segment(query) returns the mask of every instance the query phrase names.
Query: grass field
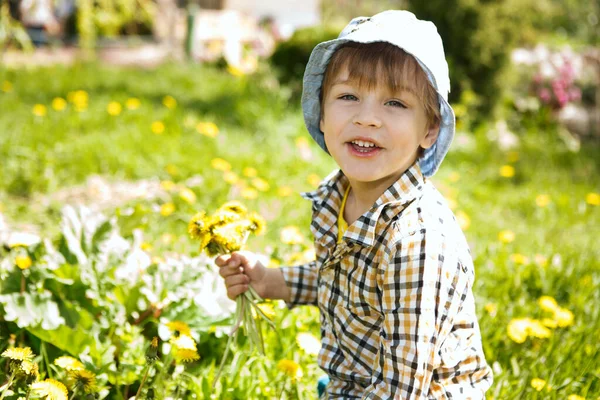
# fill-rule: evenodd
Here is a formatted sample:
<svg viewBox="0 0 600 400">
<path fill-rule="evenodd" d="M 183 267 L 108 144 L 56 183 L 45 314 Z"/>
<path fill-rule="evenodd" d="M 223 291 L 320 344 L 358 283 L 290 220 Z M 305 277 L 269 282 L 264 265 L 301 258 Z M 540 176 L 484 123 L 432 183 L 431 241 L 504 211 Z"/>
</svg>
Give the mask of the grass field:
<svg viewBox="0 0 600 400">
<path fill-rule="evenodd" d="M 237 76 L 209 67 L 169 64 L 154 70 L 127 69 L 85 64 L 38 69 L 0 70 L 0 211 L 12 227 L 34 226 L 42 236 L 54 240 L 60 235 L 61 210 L 66 198 L 56 195 L 85 184 L 90 175 L 99 175 L 108 183 L 148 181 L 156 183 L 156 192 L 136 199 L 113 198 L 103 214 L 115 217 L 122 235 L 129 240 L 135 230 L 143 233 L 142 249 L 158 260 L 174 255 L 197 256 L 196 246 L 186 235 L 187 222 L 197 209 L 214 209 L 228 199 L 239 199 L 267 219 L 267 235 L 250 240 L 249 248 L 271 256 L 274 265 L 301 261 L 311 247 L 309 230 L 310 204 L 297 194 L 311 189 L 336 166 L 313 142 L 304 128 L 299 102 L 286 87 L 281 87 L 266 66 L 253 76 Z M 470 243 L 476 266 L 475 294 L 486 356 L 495 373 L 495 382 L 488 394 L 489 399 L 579 399 L 600 399 L 600 192 L 600 145 L 585 142 L 577 152 L 568 150 L 554 129 L 543 129 L 523 123 L 521 116 L 511 111 L 506 121 L 520 140 L 518 146 L 503 152 L 496 143 L 493 124 L 475 127 L 459 134 L 434 183 L 450 201 Z M 289 311 L 278 303 L 272 305 L 279 333 L 267 333 L 267 357 L 240 351 L 214 391 L 208 384 L 224 350 L 223 316 L 213 317 L 191 315 L 182 309 L 164 310 L 161 318 L 186 322 L 193 330 L 201 359 L 184 367 L 178 366 L 168 372 L 173 379 L 150 375 L 158 396 L 201 398 L 316 398 L 316 381 L 321 374 L 312 351 L 296 339 L 299 332 L 319 336 L 317 310 L 308 308 Z M 114 326 L 109 340 L 118 348 L 127 335 L 142 352 L 107 371 L 96 365 L 99 385 L 110 398 L 127 398 L 138 385 L 144 370 L 143 347 L 164 321 L 156 315 L 136 324 L 134 314 L 126 314 L 124 324 L 132 327 L 126 335 Z M 64 348 L 36 330 L 8 320 L 0 323 L 0 350 L 5 349 L 9 333 L 16 334 L 18 344 L 30 346 L 38 354 L 45 352 L 40 368 L 43 377 L 61 376 L 50 363 L 54 357 L 65 354 Z M 27 281 L 27 288 L 50 291 L 55 299 L 60 297 L 50 280 Z M 0 268 L 4 278 L 22 273 L 12 262 Z M 122 374 L 127 363 L 127 382 L 115 383 L 112 375 Z M 12 285 L 0 283 L 0 295 L 13 293 Z M 14 258 L 14 251 L 0 253 L 5 259 Z M 248 344 L 241 340 L 239 349 L 248 351 Z M 134 304 L 126 310 L 144 311 Z M 297 376 L 296 363 L 304 374 Z M 0 383 L 7 379 L 0 371 Z"/>
</svg>

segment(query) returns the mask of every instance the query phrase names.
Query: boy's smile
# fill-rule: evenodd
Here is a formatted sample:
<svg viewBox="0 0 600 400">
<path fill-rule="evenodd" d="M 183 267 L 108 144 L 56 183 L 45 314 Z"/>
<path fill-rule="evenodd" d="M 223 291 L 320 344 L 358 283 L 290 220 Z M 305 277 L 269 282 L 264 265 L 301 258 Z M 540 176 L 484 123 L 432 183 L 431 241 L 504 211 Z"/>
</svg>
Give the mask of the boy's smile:
<svg viewBox="0 0 600 400">
<path fill-rule="evenodd" d="M 381 191 L 377 197 L 399 178 L 417 159 L 419 147 L 428 148 L 437 140 L 438 126 L 429 128 L 423 102 L 407 89 L 394 94 L 381 85 L 374 88 L 360 87 L 357 82 L 349 81 L 347 71 L 342 71 L 332 84 L 323 100 L 323 112 L 320 124 L 328 150 L 336 162 L 350 181 L 353 190 L 361 189 Z"/>
</svg>

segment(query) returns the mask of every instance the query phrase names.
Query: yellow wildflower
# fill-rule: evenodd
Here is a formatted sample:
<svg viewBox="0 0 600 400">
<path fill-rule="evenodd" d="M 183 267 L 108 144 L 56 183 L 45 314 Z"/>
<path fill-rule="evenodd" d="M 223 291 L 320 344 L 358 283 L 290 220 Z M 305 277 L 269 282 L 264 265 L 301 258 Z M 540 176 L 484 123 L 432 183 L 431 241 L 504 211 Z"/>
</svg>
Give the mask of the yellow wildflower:
<svg viewBox="0 0 600 400">
<path fill-rule="evenodd" d="M 24 270 L 25 270 L 31 267 L 32 263 L 32 259 L 27 255 L 18 255 L 15 259 L 15 263 L 19 269 Z"/>
<path fill-rule="evenodd" d="M 287 226 L 282 229 L 280 233 L 280 239 L 283 243 L 292 245 L 295 244 L 299 244 L 303 242 L 304 238 L 299 228 L 295 226 Z"/>
<path fill-rule="evenodd" d="M 266 192 L 267 191 L 271 188 L 270 187 L 269 183 L 265 180 L 257 177 L 258 178 L 254 178 L 251 183 L 252 183 L 253 186 L 260 191 Z"/>
<path fill-rule="evenodd" d="M 196 344 L 192 337 L 190 335 L 183 333 L 179 332 L 181 333 L 176 337 L 172 337 L 170 341 L 172 345 L 179 349 L 197 350 Z"/>
<path fill-rule="evenodd" d="M 542 267 L 546 267 L 548 263 L 548 259 L 544 256 L 540 254 L 535 254 L 534 259 L 535 263 L 539 266 Z"/>
<path fill-rule="evenodd" d="M 249 220 L 251 224 L 249 229 L 255 233 L 256 235 L 260 235 L 263 234 L 266 228 L 266 223 L 264 219 L 258 214 L 254 212 L 248 215 L 248 220 Z"/>
<path fill-rule="evenodd" d="M 470 226 L 471 222 L 470 218 L 466 213 L 462 211 L 458 211 L 456 214 L 456 218 L 459 225 L 463 231 L 467 230 Z"/>
<path fill-rule="evenodd" d="M 163 190 L 170 191 L 174 189 L 175 189 L 176 185 L 173 181 L 167 180 L 163 181 L 161 181 L 160 185 Z"/>
<path fill-rule="evenodd" d="M 4 351 L 1 355 L 3 357 L 8 358 L 14 361 L 27 361 L 31 362 L 35 356 L 32 351 L 30 347 L 13 347 L 15 348 L 10 348 Z"/>
<path fill-rule="evenodd" d="M 538 303 L 541 309 L 545 311 L 551 312 L 555 312 L 559 309 L 558 305 L 556 301 L 553 297 L 549 296 L 542 296 L 538 299 Z"/>
<path fill-rule="evenodd" d="M 33 378 L 37 380 L 39 376 L 39 369 L 38 364 L 35 363 L 30 361 L 25 360 L 21 362 L 20 369 L 23 374 L 28 378 Z"/>
<path fill-rule="evenodd" d="M 251 167 L 247 167 L 243 169 L 243 175 L 247 177 L 252 178 L 257 176 L 257 171 L 255 168 Z"/>
<path fill-rule="evenodd" d="M 177 105 L 177 102 L 175 98 L 169 95 L 168 95 L 163 98 L 162 102 L 164 106 L 170 109 L 175 109 Z"/>
<path fill-rule="evenodd" d="M 180 190 L 179 195 L 180 198 L 189 204 L 191 204 L 195 203 L 197 199 L 196 195 L 191 189 L 187 188 L 184 188 Z"/>
<path fill-rule="evenodd" d="M 574 316 L 572 312 L 567 309 L 566 309 L 559 307 L 558 309 L 554 311 L 554 318 L 557 322 L 558 326 L 562 328 L 567 327 L 574 324 Z"/>
<path fill-rule="evenodd" d="M 151 130 L 154 134 L 158 135 L 163 134 L 165 130 L 165 126 L 163 122 L 161 121 L 154 121 L 151 125 Z"/>
<path fill-rule="evenodd" d="M 515 174 L 515 169 L 513 166 L 509 165 L 504 165 L 500 167 L 499 172 L 500 176 L 506 178 L 510 178 L 514 176 Z"/>
<path fill-rule="evenodd" d="M 307 178 L 307 181 L 310 185 L 314 187 L 318 187 L 321 181 L 321 179 L 318 175 L 313 173 L 314 174 L 309 174 Z"/>
<path fill-rule="evenodd" d="M 215 123 L 211 122 L 199 122 L 196 126 L 196 128 L 197 132 L 203 135 L 211 138 L 215 138 L 218 134 L 219 133 L 219 129 Z"/>
<path fill-rule="evenodd" d="M 169 203 L 162 204 L 160 210 L 160 214 L 165 217 L 166 217 L 172 214 L 175 210 L 175 205 L 171 202 L 167 202 Z"/>
<path fill-rule="evenodd" d="M 74 104 L 76 112 L 84 111 L 88 106 L 88 100 L 89 98 L 87 92 L 81 90 L 76 91 L 68 93 L 67 99 Z"/>
<path fill-rule="evenodd" d="M 510 255 L 510 260 L 516 264 L 525 265 L 529 263 L 529 258 L 519 253 L 515 253 Z"/>
<path fill-rule="evenodd" d="M 147 349 L 145 355 L 146 360 L 148 364 L 151 364 L 159 358 L 158 355 L 158 337 L 154 336 L 152 340 L 151 341 L 150 345 Z"/>
<path fill-rule="evenodd" d="M 53 379 L 45 379 L 47 380 L 32 383 L 31 386 L 32 391 L 48 400 L 67 400 L 68 393 L 67 389 L 64 384 L 60 382 Z"/>
<path fill-rule="evenodd" d="M 551 335 L 551 331 L 542 324 L 539 320 L 533 319 L 534 320 L 530 320 L 529 331 L 529 335 L 534 337 L 543 339 L 545 338 L 549 338 Z"/>
<path fill-rule="evenodd" d="M 312 355 L 317 355 L 321 348 L 321 342 L 313 335 L 309 333 L 299 333 L 296 337 L 296 341 L 301 349 L 303 349 L 307 354 Z"/>
<path fill-rule="evenodd" d="M 60 97 L 57 97 L 53 99 L 52 104 L 52 108 L 57 111 L 62 111 L 66 109 L 67 105 L 67 104 L 66 100 Z"/>
<path fill-rule="evenodd" d="M 499 241 L 506 244 L 509 243 L 513 242 L 515 239 L 515 233 L 509 230 L 504 230 L 500 232 L 499 231 L 498 237 Z"/>
<path fill-rule="evenodd" d="M 137 98 L 128 98 L 125 103 L 126 108 L 130 110 L 137 110 L 141 105 L 141 101 Z"/>
<path fill-rule="evenodd" d="M 32 113 L 37 116 L 40 117 L 44 117 L 47 113 L 47 109 L 45 105 L 41 104 L 35 104 L 32 110 Z"/>
<path fill-rule="evenodd" d="M 596 206 L 600 206 L 600 194 L 598 193 L 591 192 L 586 195 L 586 202 L 590 205 Z"/>
<path fill-rule="evenodd" d="M 228 65 L 227 67 L 227 71 L 232 75 L 238 77 L 240 77 L 244 75 L 244 71 L 241 69 L 237 67 L 232 65 Z"/>
<path fill-rule="evenodd" d="M 115 101 L 111 101 L 107 106 L 107 113 L 112 116 L 116 116 L 120 115 L 122 111 L 122 107 L 120 103 Z"/>
<path fill-rule="evenodd" d="M 95 374 L 87 370 L 83 369 L 81 370 L 73 370 L 68 373 L 69 380 L 74 389 L 78 388 L 82 389 L 84 393 L 88 393 L 96 391 L 96 378 Z"/>
<path fill-rule="evenodd" d="M 278 369 L 282 371 L 286 375 L 291 378 L 295 380 L 301 378 L 303 374 L 302 370 L 299 364 L 292 360 L 284 359 L 279 361 L 277 365 Z"/>
<path fill-rule="evenodd" d="M 241 192 L 241 196 L 246 199 L 255 199 L 258 197 L 258 193 L 254 188 L 248 187 L 244 187 Z"/>
<path fill-rule="evenodd" d="M 189 336 L 191 335 L 191 331 L 189 326 L 187 323 L 180 321 L 171 321 L 166 324 L 166 325 L 171 331 L 175 332 L 179 332 L 180 336 L 181 334 Z"/>
<path fill-rule="evenodd" d="M 543 318 L 541 322 L 545 326 L 553 329 L 557 327 L 558 325 L 557 321 L 556 321 L 553 319 L 547 318 Z"/>
<path fill-rule="evenodd" d="M 528 336 L 528 332 L 530 324 L 528 318 L 523 318 L 521 319 L 515 319 L 511 320 L 507 328 L 507 333 L 510 339 L 511 339 L 517 343 L 524 343 Z"/>
<path fill-rule="evenodd" d="M 148 242 L 142 242 L 140 246 L 140 248 L 144 251 L 148 251 L 152 250 L 153 246 Z"/>
<path fill-rule="evenodd" d="M 535 201 L 537 206 L 541 208 L 546 207 L 550 202 L 550 197 L 546 194 L 541 194 L 537 196 L 536 197 Z"/>
<path fill-rule="evenodd" d="M 293 194 L 293 190 L 291 187 L 287 186 L 280 186 L 278 189 L 277 194 L 278 192 L 278 196 L 283 197 L 287 197 Z"/>
<path fill-rule="evenodd" d="M 231 164 L 225 160 L 221 158 L 215 158 L 211 160 L 211 164 L 212 168 L 225 172 L 231 170 Z"/>
<path fill-rule="evenodd" d="M 547 382 L 545 380 L 538 378 L 533 378 L 530 383 L 531 385 L 535 390 L 539 392 L 540 391 L 545 387 Z"/>
<path fill-rule="evenodd" d="M 195 361 L 199 359 L 200 359 L 200 357 L 196 350 L 192 349 L 183 349 L 177 348 L 175 352 L 175 358 L 179 361 L 187 363 Z"/>
<path fill-rule="evenodd" d="M 83 364 L 78 360 L 72 357 L 68 356 L 62 356 L 54 360 L 54 364 L 68 371 L 81 370 L 85 369 Z"/>
<path fill-rule="evenodd" d="M 217 210 L 217 214 L 219 214 L 223 212 L 232 212 L 236 214 L 242 215 L 247 213 L 248 211 L 247 209 L 241 202 L 233 200 L 234 201 L 229 201 L 225 203 Z"/>
<path fill-rule="evenodd" d="M 172 164 L 168 164 L 165 168 L 166 172 L 170 175 L 173 176 L 178 175 L 179 172 L 177 166 L 176 166 Z"/>
<path fill-rule="evenodd" d="M 497 313 L 497 304 L 495 303 L 487 303 L 484 307 L 484 308 L 488 313 L 491 317 L 495 317 Z"/>
<path fill-rule="evenodd" d="M 567 398 L 567 400 L 585 400 L 585 398 L 581 396 L 574 394 L 570 394 Z"/>
<path fill-rule="evenodd" d="M 231 185 L 233 185 L 239 182 L 240 179 L 236 173 L 232 171 L 225 171 L 223 174 L 223 178 L 225 182 Z"/>
<path fill-rule="evenodd" d="M 5 93 L 8 93 L 12 91 L 13 90 L 13 86 L 11 82 L 5 80 L 3 83 L 2 87 L 2 91 Z"/>
</svg>

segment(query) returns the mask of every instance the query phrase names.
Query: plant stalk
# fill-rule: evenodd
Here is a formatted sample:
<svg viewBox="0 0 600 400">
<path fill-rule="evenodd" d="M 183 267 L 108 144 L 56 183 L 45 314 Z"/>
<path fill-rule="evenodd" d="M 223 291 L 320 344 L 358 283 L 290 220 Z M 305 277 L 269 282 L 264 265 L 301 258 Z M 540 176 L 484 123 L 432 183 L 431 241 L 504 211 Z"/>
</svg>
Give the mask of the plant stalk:
<svg viewBox="0 0 600 400">
<path fill-rule="evenodd" d="M 134 398 L 136 400 L 141 393 L 143 387 L 147 379 L 149 372 L 150 369 L 153 364 L 153 363 L 147 365 L 145 371 L 142 381 Z"/>
<path fill-rule="evenodd" d="M 16 368 L 12 373 L 6 385 L 4 385 L 3 389 L 1 397 L 0 395 L 0 400 L 4 399 L 5 395 L 8 390 L 12 385 L 13 381 L 17 371 L 16 372 Z"/>
</svg>

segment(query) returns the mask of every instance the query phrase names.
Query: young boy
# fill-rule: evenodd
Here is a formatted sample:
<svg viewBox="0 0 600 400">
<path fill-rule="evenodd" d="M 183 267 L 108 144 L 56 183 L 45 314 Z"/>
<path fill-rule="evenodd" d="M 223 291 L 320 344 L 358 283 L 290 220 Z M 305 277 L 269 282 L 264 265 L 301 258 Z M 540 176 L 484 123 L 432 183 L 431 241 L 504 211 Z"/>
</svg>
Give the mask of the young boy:
<svg viewBox="0 0 600 400">
<path fill-rule="evenodd" d="M 319 145 L 333 157 L 340 169 L 328 176 L 316 191 L 303 195 L 313 202 L 312 231 L 314 235 L 317 260 L 306 265 L 268 270 L 249 253 L 237 253 L 216 260 L 232 300 L 252 285 L 263 298 L 284 299 L 291 306 L 310 304 L 320 307 L 322 346 L 317 362 L 330 378 L 322 399 L 482 399 L 492 382 L 492 374 L 484 358 L 472 291 L 474 268 L 466 240 L 446 202 L 427 178 L 434 174 L 445 156 L 454 134 L 454 114 L 447 100 L 449 77 L 441 39 L 433 23 L 417 20 L 413 14 L 403 11 L 387 11 L 368 18 L 353 19 L 337 39 L 319 44 L 312 52 L 304 77 L 303 110 L 308 130 Z"/>
</svg>

